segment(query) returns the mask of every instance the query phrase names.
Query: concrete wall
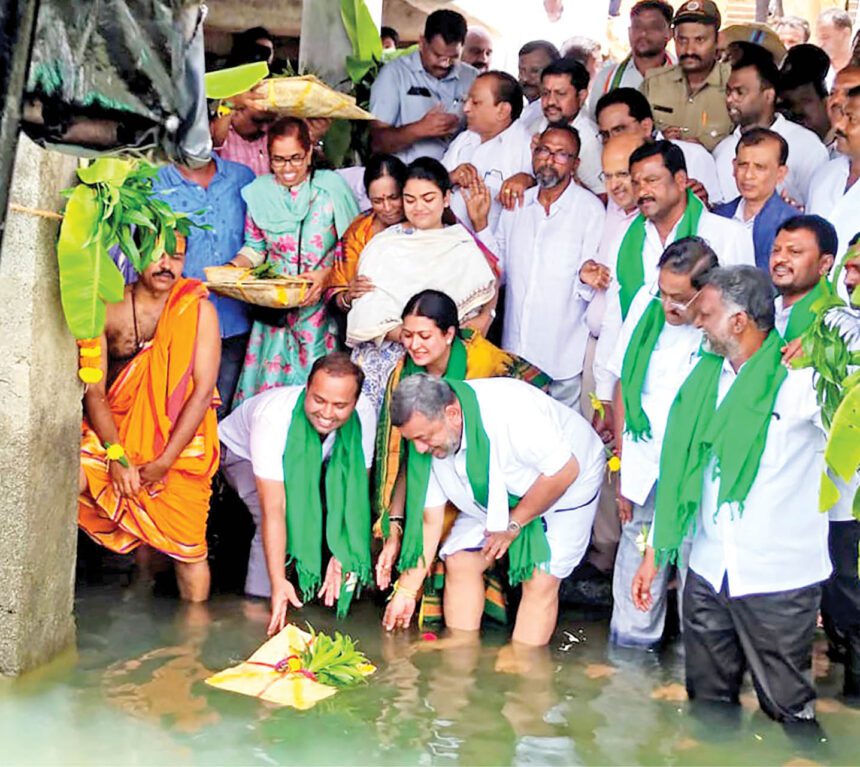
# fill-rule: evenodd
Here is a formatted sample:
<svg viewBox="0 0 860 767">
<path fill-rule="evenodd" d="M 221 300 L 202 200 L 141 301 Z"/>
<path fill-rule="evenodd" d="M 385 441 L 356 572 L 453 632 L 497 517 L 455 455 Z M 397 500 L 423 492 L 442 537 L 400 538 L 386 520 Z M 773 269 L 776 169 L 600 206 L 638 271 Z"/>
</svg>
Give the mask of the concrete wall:
<svg viewBox="0 0 860 767">
<path fill-rule="evenodd" d="M 10 210 L 0 259 L 0 674 L 17 674 L 43 663 L 74 641 L 73 597 L 76 544 L 76 504 L 81 412 L 81 389 L 76 375 L 77 357 L 75 344 L 65 325 L 60 306 L 56 253 L 57 221 Z M 43 151 L 22 135 L 18 148 L 10 201 L 26 207 L 58 211 L 63 203 L 58 191 L 72 185 L 76 161 L 71 157 Z"/>
</svg>

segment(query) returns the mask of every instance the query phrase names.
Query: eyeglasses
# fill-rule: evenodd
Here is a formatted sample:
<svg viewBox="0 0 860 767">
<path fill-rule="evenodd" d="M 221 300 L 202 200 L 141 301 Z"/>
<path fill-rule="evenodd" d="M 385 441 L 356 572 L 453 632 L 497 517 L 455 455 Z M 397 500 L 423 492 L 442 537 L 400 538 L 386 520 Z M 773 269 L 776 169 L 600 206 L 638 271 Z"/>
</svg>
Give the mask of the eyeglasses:
<svg viewBox="0 0 860 767">
<path fill-rule="evenodd" d="M 534 150 L 534 154 L 536 158 L 541 160 L 550 159 L 564 164 L 568 162 L 576 156 L 574 154 L 565 150 L 558 150 L 554 151 L 545 146 L 541 145 Z"/>
<path fill-rule="evenodd" d="M 599 174 L 599 180 L 604 183 L 610 182 L 614 180 L 625 181 L 629 180 L 631 176 L 629 171 L 620 171 L 613 173 L 608 173 L 601 171 Z"/>
<path fill-rule="evenodd" d="M 286 157 L 274 155 L 270 157 L 270 164 L 273 168 L 287 164 L 294 166 L 300 166 L 307 157 L 307 154 L 295 154 L 289 157 Z"/>
<path fill-rule="evenodd" d="M 604 143 L 613 137 L 630 133 L 640 124 L 636 121 L 632 121 L 630 122 L 617 125 L 608 130 L 599 130 L 598 134 L 602 143 Z"/>
<path fill-rule="evenodd" d="M 701 292 L 701 289 L 697 290 L 689 300 L 685 303 L 680 303 L 663 295 L 660 290 L 658 285 L 655 284 L 649 291 L 651 297 L 662 302 L 666 308 L 673 309 L 679 312 L 686 312 L 695 301 Z"/>
</svg>

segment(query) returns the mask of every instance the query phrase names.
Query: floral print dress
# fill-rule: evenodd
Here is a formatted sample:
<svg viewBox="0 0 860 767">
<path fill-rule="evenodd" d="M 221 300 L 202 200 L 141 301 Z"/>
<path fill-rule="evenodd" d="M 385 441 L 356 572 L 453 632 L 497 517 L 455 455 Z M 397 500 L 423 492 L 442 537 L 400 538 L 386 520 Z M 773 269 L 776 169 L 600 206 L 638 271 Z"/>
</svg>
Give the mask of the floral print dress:
<svg viewBox="0 0 860 767">
<path fill-rule="evenodd" d="M 234 409 L 245 400 L 265 390 L 282 386 L 306 383 L 312 364 L 318 358 L 334 350 L 336 343 L 336 326 L 323 301 L 310 306 L 286 310 L 286 326 L 277 327 L 256 320 L 253 324 L 244 362 L 233 404 Z M 274 264 L 279 274 L 295 276 L 305 271 L 332 267 L 336 258 L 340 257 L 340 243 L 334 223 L 334 207 L 326 191 L 317 189 L 313 193 L 307 215 L 290 230 L 276 234 L 260 228 L 254 220 L 250 206 L 246 218 L 245 245 L 258 253 L 265 253 L 269 263 Z M 288 205 L 296 202 L 301 186 L 280 189 Z"/>
</svg>

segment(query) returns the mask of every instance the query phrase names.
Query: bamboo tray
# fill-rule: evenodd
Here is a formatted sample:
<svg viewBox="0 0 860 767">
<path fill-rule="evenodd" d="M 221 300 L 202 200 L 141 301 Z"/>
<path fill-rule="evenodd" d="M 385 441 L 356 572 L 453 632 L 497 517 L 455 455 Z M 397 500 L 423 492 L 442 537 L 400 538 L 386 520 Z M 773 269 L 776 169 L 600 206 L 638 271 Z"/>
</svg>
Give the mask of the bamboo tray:
<svg viewBox="0 0 860 767">
<path fill-rule="evenodd" d="M 208 289 L 217 294 L 237 299 L 247 303 L 265 307 L 286 309 L 298 307 L 309 291 L 310 281 L 294 277 L 271 278 L 261 279 L 253 276 L 250 269 L 230 266 L 205 267 L 206 280 L 205 284 Z"/>
</svg>

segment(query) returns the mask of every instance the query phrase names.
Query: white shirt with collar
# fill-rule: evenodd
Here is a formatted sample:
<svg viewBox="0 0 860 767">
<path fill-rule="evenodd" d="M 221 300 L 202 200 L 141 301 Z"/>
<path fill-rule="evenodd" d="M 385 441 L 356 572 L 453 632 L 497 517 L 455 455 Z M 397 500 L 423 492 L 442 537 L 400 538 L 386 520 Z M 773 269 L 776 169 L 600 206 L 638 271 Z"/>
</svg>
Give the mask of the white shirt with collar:
<svg viewBox="0 0 860 767">
<path fill-rule="evenodd" d="M 558 472 L 574 455 L 580 466 L 579 476 L 547 511 L 574 509 L 593 500 L 595 482 L 604 471 L 605 463 L 603 444 L 588 422 L 578 413 L 553 399 L 535 387 L 516 379 L 491 378 L 466 381 L 476 394 L 483 424 L 508 493 L 522 498 L 541 475 L 549 476 Z M 425 507 L 438 507 L 450 500 L 460 512 L 481 519 L 487 518 L 486 510 L 475 501 L 466 470 L 467 439 L 464 431 L 458 451 L 444 459 L 433 458 L 431 476 L 425 499 Z"/>
<path fill-rule="evenodd" d="M 778 113 L 770 128 L 785 139 L 789 147 L 787 163 L 788 173 L 783 184 L 778 187 L 779 191 L 785 191 L 793 200 L 806 205 L 810 181 L 816 170 L 828 160 L 828 150 L 816 134 L 800 125 L 784 118 Z M 714 150 L 713 155 L 725 201 L 731 200 L 740 195 L 734 176 L 733 161 L 736 155 L 736 149 L 742 133 L 739 125 L 735 130 L 720 142 Z"/>
<path fill-rule="evenodd" d="M 610 250 L 620 236 L 624 233 L 629 225 L 639 212 L 635 206 L 628 214 L 609 197 L 607 201 L 603 232 L 597 258 L 598 262 L 613 270 L 616 254 Z M 595 291 L 592 299 L 589 303 L 586 314 L 586 321 L 591 335 L 596 339 L 599 335 L 606 307 L 607 295 L 605 290 Z"/>
<path fill-rule="evenodd" d="M 610 91 L 612 78 L 616 76 L 616 72 L 623 68 L 620 80 L 616 87 L 632 88 L 637 90 L 644 80 L 644 76 L 637 68 L 631 58 L 626 58 L 622 61 L 617 63 L 608 63 L 598 72 L 590 86 L 587 108 L 590 116 L 596 120 L 596 106 L 599 99 Z"/>
<path fill-rule="evenodd" d="M 539 188 L 527 189 L 523 206 L 502 213 L 495 230 L 486 229 L 478 233 L 485 245 L 499 257 L 507 287 L 503 342 L 504 348 L 524 357 L 558 381 L 581 374 L 588 336 L 585 313 L 594 291 L 579 280 L 579 270 L 584 261 L 597 258 L 603 229 L 604 211 L 602 204 L 593 194 L 572 182 L 551 206 L 548 214 L 538 199 Z"/>
<path fill-rule="evenodd" d="M 713 156 L 700 144 L 688 141 L 672 140 L 673 144 L 681 149 L 684 155 L 688 178 L 700 181 L 707 193 L 709 205 L 723 201 L 725 197 Z M 654 136 L 655 141 L 664 139 L 662 132 L 656 131 Z"/>
<path fill-rule="evenodd" d="M 702 499 L 690 556 L 690 567 L 718 592 L 726 575 L 730 597 L 740 597 L 753 594 L 766 594 L 804 587 L 823 581 L 831 572 L 828 544 L 828 517 L 818 511 L 819 477 L 824 465 L 823 458 L 825 439 L 810 369 L 789 371 L 777 395 L 757 475 L 741 509 L 735 504 L 727 504 L 718 510 L 719 477 L 713 477 L 713 464 L 705 468 Z M 726 359 L 719 380 L 717 404 L 724 399 L 738 376 Z"/>
<path fill-rule="evenodd" d="M 262 479 L 284 482 L 283 455 L 294 408 L 305 385 L 292 385 L 267 390 L 250 398 L 219 423 L 218 429 L 220 441 L 235 455 L 251 462 L 254 475 Z M 362 393 L 355 408 L 361 425 L 363 451 L 366 467 L 370 470 L 373 460 L 377 419 L 376 411 L 370 400 Z M 332 432 L 323 439 L 322 450 L 323 461 L 327 460 L 334 446 L 336 432 Z"/>
<path fill-rule="evenodd" d="M 651 355 L 641 394 L 642 407 L 650 422 L 652 438 L 635 441 L 625 430 L 622 444 L 621 491 L 623 496 L 638 505 L 643 506 L 659 476 L 660 455 L 670 408 L 681 386 L 700 359 L 701 331 L 690 325 L 672 325 L 666 322 Z M 654 297 L 659 288 L 655 282 L 640 288 L 633 300 L 628 314 L 622 326 L 618 342 L 609 363 L 609 371 L 620 380 L 625 355 L 633 332 L 651 302 L 660 300 Z"/>
<path fill-rule="evenodd" d="M 837 256 L 837 263 L 847 250 L 849 241 L 860 229 L 860 182 L 856 182 L 846 191 L 850 168 L 850 162 L 847 156 L 843 155 L 835 159 L 821 164 L 811 179 L 807 198 L 806 213 L 819 215 L 827 219 L 836 229 L 838 238 L 839 252 Z M 839 288 L 842 295 L 845 286 L 840 282 Z"/>
<path fill-rule="evenodd" d="M 596 194 L 604 194 L 605 186 L 601 179 L 602 165 L 602 145 L 597 124 L 588 115 L 584 106 L 570 124 L 578 133 L 580 138 L 579 165 L 577 172 L 577 177 L 584 186 Z M 531 123 L 523 122 L 526 128 L 532 136 L 542 133 L 550 125 L 542 113 Z"/>
<path fill-rule="evenodd" d="M 465 131 L 455 138 L 442 159 L 442 163 L 449 172 L 465 162 L 474 165 L 490 192 L 492 201 L 489 217 L 490 225 L 494 227 L 503 208 L 496 198 L 505 179 L 518 173 L 532 173 L 532 161 L 530 143 L 530 135 L 518 119 L 496 136 L 484 142 L 478 134 L 470 130 Z M 451 209 L 463 225 L 472 230 L 471 224 L 462 192 L 458 187 L 452 196 Z"/>
<path fill-rule="evenodd" d="M 737 221 L 742 225 L 752 232 L 755 224 L 756 214 L 747 219 L 745 215 L 746 202 L 744 198 L 741 198 L 736 209 L 733 219 Z"/>
<path fill-rule="evenodd" d="M 611 356 L 615 348 L 622 324 L 622 318 L 617 277 L 617 257 L 626 229 L 611 247 L 611 252 L 615 254 L 612 270 L 613 278 L 607 293 L 607 306 L 600 332 L 595 353 L 594 371 L 597 397 L 604 401 L 611 401 L 616 378 L 608 369 Z M 755 266 L 754 249 L 751 231 L 732 220 L 717 216 L 704 209 L 698 224 L 697 235 L 706 240 L 716 253 L 721 266 L 727 266 L 743 264 Z M 656 281 L 658 274 L 658 262 L 666 247 L 674 241 L 677 223 L 663 244 L 656 228 L 650 220 L 645 222 L 645 241 L 643 249 L 644 284 L 648 285 Z"/>
</svg>

